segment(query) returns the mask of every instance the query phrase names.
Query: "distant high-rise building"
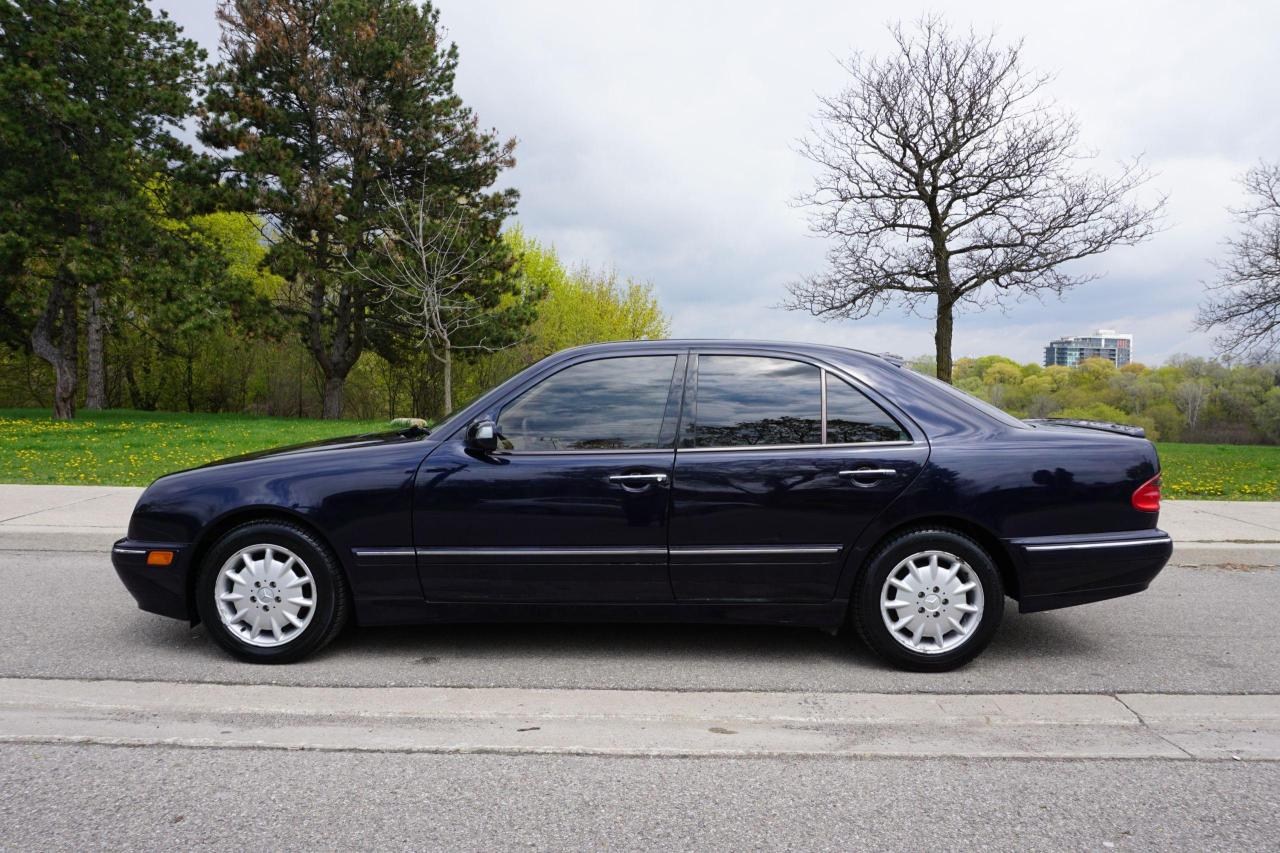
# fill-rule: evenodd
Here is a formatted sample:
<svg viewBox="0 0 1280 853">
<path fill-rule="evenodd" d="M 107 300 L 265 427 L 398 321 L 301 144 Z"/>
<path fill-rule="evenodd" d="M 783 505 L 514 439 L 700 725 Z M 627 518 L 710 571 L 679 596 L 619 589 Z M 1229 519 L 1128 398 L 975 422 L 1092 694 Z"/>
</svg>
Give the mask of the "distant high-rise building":
<svg viewBox="0 0 1280 853">
<path fill-rule="evenodd" d="M 1046 367 L 1056 365 L 1073 366 L 1088 358 L 1107 358 L 1119 367 L 1131 363 L 1133 335 L 1128 333 L 1119 333 L 1114 330 L 1099 329 L 1092 334 L 1080 336 L 1070 336 L 1051 341 L 1045 349 L 1044 363 Z"/>
</svg>

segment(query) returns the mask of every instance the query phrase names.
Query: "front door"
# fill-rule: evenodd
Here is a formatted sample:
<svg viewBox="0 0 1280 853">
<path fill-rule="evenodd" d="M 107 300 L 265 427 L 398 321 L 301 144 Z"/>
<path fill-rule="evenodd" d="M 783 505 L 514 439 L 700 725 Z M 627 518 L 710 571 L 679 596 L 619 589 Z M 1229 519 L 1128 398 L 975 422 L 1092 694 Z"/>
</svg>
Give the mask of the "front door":
<svg viewBox="0 0 1280 853">
<path fill-rule="evenodd" d="M 426 459 L 418 474 L 414 507 L 414 526 L 419 574 L 428 601 L 624 602 L 671 601 L 666 542 L 675 435 L 686 357 L 674 350 L 669 354 L 599 358 L 575 362 L 513 395 L 496 413 L 501 449 L 489 454 L 469 448 L 460 437 L 452 439 Z"/>
<path fill-rule="evenodd" d="M 675 597 L 681 600 L 824 601 L 832 598 L 850 546 L 864 527 L 912 480 L 928 457 L 928 448 L 857 387 L 819 366 L 804 360 L 705 351 L 693 356 L 673 480 L 670 542 L 671 576 Z"/>
</svg>

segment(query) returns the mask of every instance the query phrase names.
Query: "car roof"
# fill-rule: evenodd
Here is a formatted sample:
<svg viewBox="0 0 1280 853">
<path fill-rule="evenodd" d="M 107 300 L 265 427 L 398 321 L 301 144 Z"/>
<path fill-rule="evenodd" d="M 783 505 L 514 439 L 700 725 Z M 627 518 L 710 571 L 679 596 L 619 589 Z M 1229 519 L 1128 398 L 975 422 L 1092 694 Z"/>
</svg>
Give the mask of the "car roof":
<svg viewBox="0 0 1280 853">
<path fill-rule="evenodd" d="M 696 348 L 721 347 L 741 349 L 754 349 L 791 352 L 841 360 L 858 359 L 871 359 L 877 362 L 901 366 L 903 361 L 900 356 L 884 353 L 880 354 L 852 348 L 806 342 L 726 339 L 654 339 L 604 342 L 584 345 L 561 351 L 562 354 L 599 353 L 641 351 L 646 349 L 685 346 Z"/>
</svg>

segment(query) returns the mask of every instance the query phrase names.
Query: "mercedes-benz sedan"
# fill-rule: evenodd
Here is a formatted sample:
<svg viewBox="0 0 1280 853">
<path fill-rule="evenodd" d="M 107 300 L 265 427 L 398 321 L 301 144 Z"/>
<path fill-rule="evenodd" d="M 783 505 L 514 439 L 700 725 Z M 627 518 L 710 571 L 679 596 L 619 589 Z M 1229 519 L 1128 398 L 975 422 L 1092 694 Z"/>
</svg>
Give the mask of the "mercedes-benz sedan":
<svg viewBox="0 0 1280 853">
<path fill-rule="evenodd" d="M 522 372 L 436 427 L 338 439 L 239 457 L 163 477 L 147 488 L 112 556 L 117 572 L 144 610 L 206 625 L 210 636 L 231 654 L 255 662 L 292 662 L 323 647 L 351 620 L 362 625 L 501 620 L 683 621 L 771 623 L 854 629 L 881 656 L 901 668 L 944 671 L 972 659 L 992 640 L 1010 596 L 1024 613 L 1081 604 L 1145 590 L 1172 553 L 1171 538 L 1157 528 L 1160 493 L 1158 454 L 1137 428 L 1087 422 L 1022 421 L 888 358 L 829 346 L 725 341 L 651 341 L 593 345 L 561 352 Z"/>
</svg>

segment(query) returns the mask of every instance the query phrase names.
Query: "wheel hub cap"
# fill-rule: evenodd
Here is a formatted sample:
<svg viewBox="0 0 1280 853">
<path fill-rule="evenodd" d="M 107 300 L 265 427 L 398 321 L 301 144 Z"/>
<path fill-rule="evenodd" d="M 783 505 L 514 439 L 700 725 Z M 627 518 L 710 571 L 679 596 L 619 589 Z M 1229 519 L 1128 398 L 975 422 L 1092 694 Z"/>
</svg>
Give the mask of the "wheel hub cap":
<svg viewBox="0 0 1280 853">
<path fill-rule="evenodd" d="M 220 570 L 215 585 L 216 605 L 222 624 L 247 644 L 262 647 L 280 646 L 291 641 L 304 631 L 314 615 L 316 594 L 314 577 L 303 560 L 287 548 L 277 545 L 260 544 L 244 548 L 229 557 Z"/>
<path fill-rule="evenodd" d="M 930 550 L 916 553 L 899 562 L 889 574 L 882 588 L 880 602 L 883 621 L 895 640 L 912 651 L 927 654 L 936 654 L 953 650 L 969 640 L 981 621 L 984 608 L 983 585 L 972 567 L 957 556 L 946 551 Z"/>
</svg>

